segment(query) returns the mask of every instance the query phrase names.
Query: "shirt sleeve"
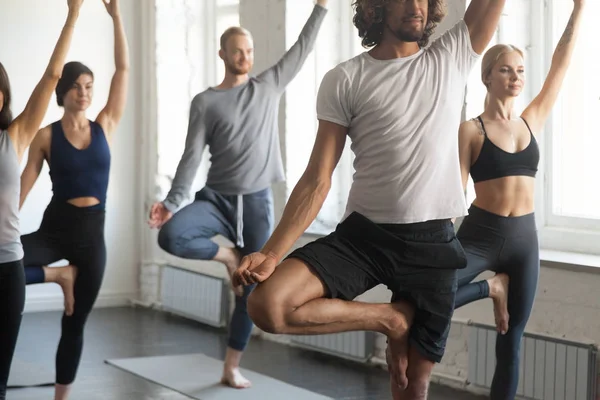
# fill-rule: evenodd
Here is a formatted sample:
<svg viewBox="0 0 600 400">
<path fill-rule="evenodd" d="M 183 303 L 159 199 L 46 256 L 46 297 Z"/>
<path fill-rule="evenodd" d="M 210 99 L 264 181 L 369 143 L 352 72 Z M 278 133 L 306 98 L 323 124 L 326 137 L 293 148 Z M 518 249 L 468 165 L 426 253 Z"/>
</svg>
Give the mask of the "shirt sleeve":
<svg viewBox="0 0 600 400">
<path fill-rule="evenodd" d="M 344 70 L 339 65 L 325 74 L 319 88 L 316 104 L 317 110 L 317 119 L 323 120 L 338 124 L 344 127 L 349 127 L 351 122 L 352 117 L 350 109 L 349 100 L 350 79 Z"/>
<path fill-rule="evenodd" d="M 431 47 L 437 49 L 448 52 L 451 56 L 462 76 L 467 77 L 480 56 L 472 47 L 470 35 L 466 23 L 461 19 L 450 29 L 443 34 L 432 43 Z"/>
<path fill-rule="evenodd" d="M 261 73 L 257 78 L 270 84 L 276 87 L 278 92 L 282 92 L 285 88 L 299 72 L 304 64 L 307 58 L 314 48 L 317 36 L 327 11 L 326 9 L 316 4 L 314 9 L 302 30 L 297 40 L 294 44 L 275 65 Z"/>
<path fill-rule="evenodd" d="M 193 99 L 190 108 L 188 130 L 186 138 L 185 147 L 182 157 L 178 165 L 171 189 L 163 203 L 168 210 L 172 212 L 176 211 L 184 200 L 188 198 L 190 190 L 200 164 L 206 143 L 206 125 L 204 122 L 200 94 Z"/>
</svg>

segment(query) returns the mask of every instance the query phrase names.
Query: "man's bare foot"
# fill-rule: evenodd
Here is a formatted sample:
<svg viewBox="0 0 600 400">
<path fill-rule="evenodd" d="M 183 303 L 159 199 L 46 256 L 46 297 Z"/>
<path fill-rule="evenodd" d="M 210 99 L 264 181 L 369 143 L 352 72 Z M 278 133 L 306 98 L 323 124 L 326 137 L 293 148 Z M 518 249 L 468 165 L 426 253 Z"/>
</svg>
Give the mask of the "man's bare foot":
<svg viewBox="0 0 600 400">
<path fill-rule="evenodd" d="M 77 273 L 77 268 L 73 265 L 69 265 L 62 267 L 56 267 L 56 283 L 60 285 L 64 295 L 64 300 L 65 314 L 70 317 L 74 311 L 74 284 L 76 279 Z"/>
<path fill-rule="evenodd" d="M 392 400 L 403 400 L 403 396 L 402 395 L 405 389 L 400 388 L 393 377 L 390 374 L 390 388 L 392 396 Z"/>
<path fill-rule="evenodd" d="M 391 303 L 390 326 L 390 330 L 388 334 L 386 353 L 386 358 L 392 386 L 396 386 L 400 390 L 406 389 L 408 385 L 408 380 L 406 374 L 408 363 L 408 334 L 414 315 L 414 308 L 405 302 L 399 302 L 397 303 Z M 392 395 L 398 390 L 392 389 Z"/>
<path fill-rule="evenodd" d="M 239 368 L 234 368 L 232 369 L 224 369 L 222 378 L 221 379 L 221 384 L 234 388 L 239 389 L 249 388 L 251 386 L 251 382 L 244 377 L 239 370 Z"/>
<path fill-rule="evenodd" d="M 508 300 L 508 294 L 509 278 L 507 274 L 501 273 L 488 280 L 489 290 L 489 297 L 493 299 L 495 320 L 497 331 L 502 334 L 506 334 L 509 328 L 509 315 L 507 306 Z"/>
<path fill-rule="evenodd" d="M 234 287 L 232 283 L 233 281 L 233 275 L 239 266 L 242 258 L 238 250 L 234 248 L 229 248 L 224 254 L 225 256 L 223 262 L 225 264 L 230 280 L 231 286 L 236 296 L 240 297 L 243 296 L 243 286 Z"/>
</svg>

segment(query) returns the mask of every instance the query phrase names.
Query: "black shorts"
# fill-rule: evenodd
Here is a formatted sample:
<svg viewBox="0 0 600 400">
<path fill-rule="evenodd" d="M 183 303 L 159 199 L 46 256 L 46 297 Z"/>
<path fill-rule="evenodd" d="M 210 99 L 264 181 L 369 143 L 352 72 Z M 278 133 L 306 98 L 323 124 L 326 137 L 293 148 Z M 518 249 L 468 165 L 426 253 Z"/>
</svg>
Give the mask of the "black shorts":
<svg viewBox="0 0 600 400">
<path fill-rule="evenodd" d="M 433 362 L 440 362 L 443 355 L 454 309 L 455 294 L 457 287 L 457 270 L 466 267 L 466 255 L 456 236 L 451 220 L 440 220 L 409 224 L 375 224 L 357 212 L 349 216 L 330 234 L 292 252 L 288 257 L 298 258 L 313 268 L 328 289 L 328 297 L 351 300 L 379 284 L 385 284 L 393 293 L 391 301 L 406 300 L 415 307 L 415 317 L 410 332 L 410 343 L 417 348 L 422 355 Z"/>
</svg>

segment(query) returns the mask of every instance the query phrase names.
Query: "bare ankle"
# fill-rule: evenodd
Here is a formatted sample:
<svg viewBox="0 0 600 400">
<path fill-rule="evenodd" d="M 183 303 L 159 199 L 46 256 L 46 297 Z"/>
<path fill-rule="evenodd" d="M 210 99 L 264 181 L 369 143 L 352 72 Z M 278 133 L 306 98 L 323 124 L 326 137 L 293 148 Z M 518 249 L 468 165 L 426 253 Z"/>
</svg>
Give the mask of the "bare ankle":
<svg viewBox="0 0 600 400">
<path fill-rule="evenodd" d="M 220 246 L 217 253 L 213 259 L 214 260 L 222 263 L 229 268 L 233 264 L 239 263 L 241 257 L 238 250 L 236 248 L 226 247 Z"/>
<path fill-rule="evenodd" d="M 501 273 L 502 274 L 497 274 L 493 277 L 487 280 L 488 284 L 489 292 L 489 297 L 493 299 L 497 298 L 501 296 L 505 296 L 506 294 L 509 278 L 507 274 Z"/>
<path fill-rule="evenodd" d="M 388 310 L 391 311 L 385 323 L 385 328 L 386 332 L 382 332 L 387 336 L 394 339 L 399 338 L 405 335 L 409 328 L 410 322 L 409 322 L 412 318 L 411 314 L 405 307 L 401 307 L 397 304 L 392 304 L 391 307 L 387 305 Z"/>
<path fill-rule="evenodd" d="M 69 385 L 55 384 L 55 400 L 67 400 L 70 392 L 71 386 L 72 385 Z"/>
</svg>

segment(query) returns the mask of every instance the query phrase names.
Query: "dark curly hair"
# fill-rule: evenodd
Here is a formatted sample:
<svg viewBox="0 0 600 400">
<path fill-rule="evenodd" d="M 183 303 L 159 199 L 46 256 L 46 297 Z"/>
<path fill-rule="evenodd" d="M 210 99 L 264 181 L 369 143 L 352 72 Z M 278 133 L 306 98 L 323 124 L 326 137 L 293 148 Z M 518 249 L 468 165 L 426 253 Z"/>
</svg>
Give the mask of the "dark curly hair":
<svg viewBox="0 0 600 400">
<path fill-rule="evenodd" d="M 392 0 L 355 0 L 353 6 L 355 9 L 355 14 L 353 18 L 353 23 L 357 27 L 359 35 L 362 39 L 362 47 L 369 48 L 379 44 L 383 34 L 386 7 Z M 425 47 L 429 43 L 429 39 L 436 27 L 446 15 L 445 0 L 428 0 L 428 19 L 423 33 L 423 37 L 418 41 L 419 47 Z"/>
</svg>

